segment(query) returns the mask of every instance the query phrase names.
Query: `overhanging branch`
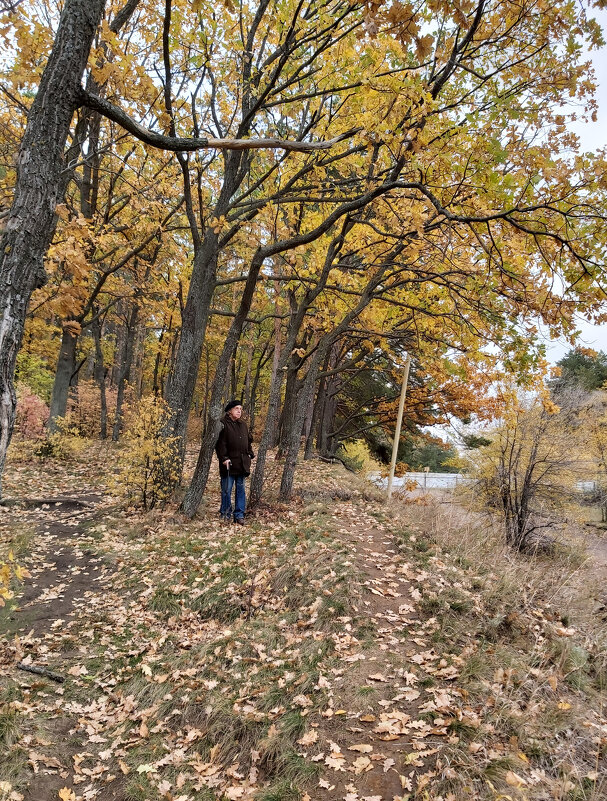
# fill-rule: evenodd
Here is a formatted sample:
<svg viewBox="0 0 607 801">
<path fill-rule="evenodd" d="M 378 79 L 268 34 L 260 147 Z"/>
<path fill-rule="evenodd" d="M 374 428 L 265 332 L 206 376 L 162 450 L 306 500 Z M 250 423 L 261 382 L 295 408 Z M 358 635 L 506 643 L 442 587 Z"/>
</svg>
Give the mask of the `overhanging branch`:
<svg viewBox="0 0 607 801">
<path fill-rule="evenodd" d="M 245 139 L 187 138 L 166 136 L 150 130 L 139 124 L 121 109 L 105 99 L 95 95 L 82 88 L 80 94 L 80 103 L 118 124 L 141 141 L 153 147 L 174 152 L 189 152 L 205 149 L 234 150 L 267 149 L 275 149 L 288 151 L 305 152 L 328 149 L 359 132 L 361 128 L 352 129 L 329 140 L 314 142 L 306 142 L 286 140 L 275 138 Z"/>
</svg>

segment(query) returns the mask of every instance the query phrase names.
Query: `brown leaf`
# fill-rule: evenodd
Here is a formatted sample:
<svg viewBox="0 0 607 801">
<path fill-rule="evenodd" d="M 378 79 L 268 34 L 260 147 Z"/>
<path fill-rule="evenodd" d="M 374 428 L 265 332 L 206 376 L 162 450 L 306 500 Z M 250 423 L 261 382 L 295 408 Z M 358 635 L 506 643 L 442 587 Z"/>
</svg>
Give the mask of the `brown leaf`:
<svg viewBox="0 0 607 801">
<path fill-rule="evenodd" d="M 353 768 L 356 775 L 360 775 L 362 773 L 372 769 L 372 764 L 370 759 L 365 756 L 361 756 L 356 759 L 353 764 Z"/>
<path fill-rule="evenodd" d="M 315 730 L 311 730 L 305 734 L 299 739 L 297 741 L 298 744 L 305 746 L 311 745 L 317 742 L 318 738 L 318 732 Z"/>
</svg>

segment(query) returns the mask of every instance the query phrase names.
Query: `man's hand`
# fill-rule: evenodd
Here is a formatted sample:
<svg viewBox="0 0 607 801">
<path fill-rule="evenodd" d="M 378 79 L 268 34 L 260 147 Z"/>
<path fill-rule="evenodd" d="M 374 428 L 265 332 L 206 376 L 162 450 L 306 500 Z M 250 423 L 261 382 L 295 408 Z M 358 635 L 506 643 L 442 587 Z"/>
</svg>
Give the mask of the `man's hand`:
<svg viewBox="0 0 607 801">
<path fill-rule="evenodd" d="M 229 468 L 231 464 L 231 460 L 228 459 L 223 462 L 224 466 L 229 469 Z"/>
</svg>

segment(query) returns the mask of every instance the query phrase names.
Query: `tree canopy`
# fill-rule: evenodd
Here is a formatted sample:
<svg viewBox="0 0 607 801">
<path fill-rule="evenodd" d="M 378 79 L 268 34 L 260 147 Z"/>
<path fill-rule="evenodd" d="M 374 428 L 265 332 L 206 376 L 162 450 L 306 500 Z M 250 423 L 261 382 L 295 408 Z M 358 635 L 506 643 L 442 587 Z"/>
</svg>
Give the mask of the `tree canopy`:
<svg viewBox="0 0 607 801">
<path fill-rule="evenodd" d="M 108 417 L 108 390 L 116 391 L 110 416 L 115 439 L 121 435 L 125 405 L 147 394 L 164 395 L 170 410 L 164 431 L 183 455 L 193 409 L 204 416 L 201 456 L 183 509 L 194 514 L 204 489 L 225 397 L 245 392 L 261 442 L 253 490 L 262 493 L 266 451 L 279 440 L 286 457 L 283 496 L 288 498 L 302 432 L 323 448 L 360 424 L 390 425 L 396 400 L 376 390 L 394 379 L 405 350 L 415 358 L 419 380 L 411 394 L 411 424 L 448 414 L 490 414 L 495 403 L 486 388 L 503 368 L 527 376 L 543 366 L 537 321 L 556 333 L 573 334 L 576 314 L 598 315 L 604 298 L 605 166 L 603 154 L 580 153 L 567 116 L 594 114 L 593 75 L 581 52 L 603 42 L 589 4 L 489 0 L 412 3 L 278 0 L 251 3 L 130 0 L 124 4 L 67 0 L 60 13 L 55 4 L 23 1 L 2 17 L 1 153 L 0 194 L 5 225 L 0 253 L 0 469 L 16 417 L 13 375 L 19 347 L 54 375 L 50 423 L 64 416 L 80 379 L 97 382 L 101 416 Z M 486 350 L 489 342 L 501 349 L 504 368 Z"/>
</svg>

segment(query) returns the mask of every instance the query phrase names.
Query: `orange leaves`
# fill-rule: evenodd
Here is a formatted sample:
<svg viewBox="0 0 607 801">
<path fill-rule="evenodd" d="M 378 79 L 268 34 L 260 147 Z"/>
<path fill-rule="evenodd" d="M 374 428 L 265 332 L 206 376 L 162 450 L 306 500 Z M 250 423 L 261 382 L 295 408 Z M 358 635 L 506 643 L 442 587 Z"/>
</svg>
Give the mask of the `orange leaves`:
<svg viewBox="0 0 607 801">
<path fill-rule="evenodd" d="M 82 329 L 81 325 L 78 321 L 74 320 L 68 320 L 63 323 L 63 328 L 69 335 L 73 337 L 77 337 L 81 333 Z"/>
</svg>

